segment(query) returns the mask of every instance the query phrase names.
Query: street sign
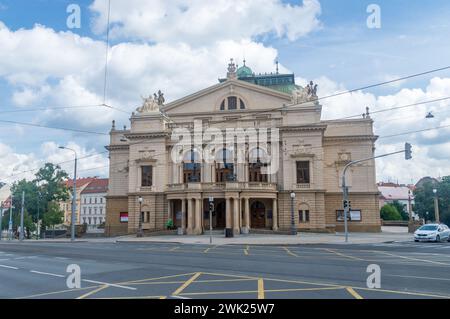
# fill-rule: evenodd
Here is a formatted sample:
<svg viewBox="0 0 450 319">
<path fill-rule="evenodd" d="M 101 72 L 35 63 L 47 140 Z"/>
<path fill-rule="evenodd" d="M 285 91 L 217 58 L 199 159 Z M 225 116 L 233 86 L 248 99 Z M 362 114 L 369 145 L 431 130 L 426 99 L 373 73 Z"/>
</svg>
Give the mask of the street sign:
<svg viewBox="0 0 450 319">
<path fill-rule="evenodd" d="M 214 201 L 214 197 L 209 197 L 209 202 L 213 202 Z"/>
</svg>

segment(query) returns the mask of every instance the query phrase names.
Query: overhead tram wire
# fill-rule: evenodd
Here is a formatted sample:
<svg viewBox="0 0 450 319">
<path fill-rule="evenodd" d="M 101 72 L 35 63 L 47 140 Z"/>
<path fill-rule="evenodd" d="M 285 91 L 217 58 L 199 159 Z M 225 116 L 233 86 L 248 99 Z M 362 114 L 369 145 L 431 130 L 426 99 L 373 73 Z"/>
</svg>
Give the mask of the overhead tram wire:
<svg viewBox="0 0 450 319">
<path fill-rule="evenodd" d="M 318 98 L 316 101 L 351 93 L 366 89 L 393 83 L 420 76 L 437 72 L 450 69 L 450 66 L 440 68 L 431 70 L 424 72 L 411 75 L 387 81 L 350 90 L 333 94 L 326 96 Z M 227 122 L 230 120 L 236 121 L 235 120 L 254 115 L 253 113 L 249 114 L 244 114 L 237 118 L 230 119 L 226 119 L 217 123 L 222 123 Z M 283 106 L 263 111 L 263 113 L 281 110 L 287 110 L 290 106 Z M 421 104 L 430 103 L 434 101 L 423 102 L 417 103 L 417 105 Z M 92 132 L 95 134 L 109 135 L 108 133 L 104 133 Z M 304 102 L 296 104 L 296 106 L 309 103 L 311 102 Z M 382 111 L 386 111 L 401 108 L 397 107 L 395 108 L 387 109 Z M 61 129 L 63 128 L 47 127 L 53 129 Z M 318 124 L 319 122 L 315 123 L 310 123 L 306 125 Z M 40 127 L 44 127 L 46 126 L 35 125 L 31 125 L 34 126 Z M 105 107 L 114 108 L 105 104 L 104 104 Z M 373 112 L 380 113 L 382 110 Z M 6 122 L 16 124 L 12 121 Z M 138 142 L 135 144 L 144 143 L 142 142 Z M 109 25 L 108 27 L 107 34 L 109 31 Z M 347 119 L 350 117 L 342 118 L 343 119 Z M 442 100 L 450 98 L 443 98 Z M 23 125 L 30 125 L 27 123 Z M 332 121 L 331 119 L 326 121 Z M 62 130 L 68 130 L 67 128 Z M 88 133 L 86 130 L 84 133 Z M 109 0 L 109 5 L 111 1 Z M 105 72 L 106 76 L 108 74 Z M 434 129 L 439 129 L 439 127 Z M 106 92 L 106 90 L 103 91 Z"/>
<path fill-rule="evenodd" d="M 434 99 L 436 100 L 423 101 L 416 103 L 406 105 L 397 107 L 393 107 L 379 110 L 377 111 L 371 112 L 371 114 L 379 113 L 409 107 L 431 103 L 450 99 L 450 97 L 444 97 L 446 98 Z M 347 116 L 342 118 L 326 120 L 318 122 L 308 123 L 310 124 L 300 125 L 303 126 L 308 126 L 323 123 L 329 121 L 334 121 L 348 119 L 356 116 Z M 94 155 L 101 155 L 107 153 L 108 153 L 108 151 L 104 151 L 102 152 L 91 154 Z M 130 145 L 135 145 L 147 142 L 145 141 L 139 141 L 141 142 L 137 142 L 129 144 Z M 67 163 L 65 162 L 55 164 L 57 165 Z M 17 174 L 11 176 L 16 176 L 22 174 L 22 173 Z M 24 173 L 27 173 L 31 171 L 24 171 L 23 173 Z M 35 170 L 30 170 L 32 171 L 39 170 L 37 169 L 33 169 Z M 357 116 L 361 116 L 361 114 L 357 115 Z M 432 128 L 432 129 L 436 129 L 437 128 Z M 426 129 L 426 130 L 430 130 L 430 129 Z M 70 162 L 72 161 L 68 161 L 66 162 Z M 406 134 L 401 134 L 404 135 Z M 164 154 L 166 153 L 161 153 Z"/>
<path fill-rule="evenodd" d="M 108 135 L 110 134 L 106 133 L 91 131 L 84 130 L 59 127 L 48 126 L 39 124 L 30 123 L 22 122 L 7 120 L 0 120 L 0 123 L 14 124 L 19 125 L 35 127 L 50 129 L 68 131 L 72 132 L 88 134 L 103 135 Z"/>
<path fill-rule="evenodd" d="M 438 72 L 450 69 L 450 66 L 446 66 L 440 68 L 434 69 L 427 71 L 406 76 L 388 81 L 381 82 L 349 90 L 335 93 L 321 97 L 319 97 L 314 101 L 318 101 L 331 98 L 353 93 L 367 89 L 385 85 L 394 83 L 421 76 Z M 277 111 L 287 110 L 294 107 L 312 102 L 310 101 L 306 101 L 304 102 L 298 103 L 294 105 L 288 105 L 271 109 L 266 110 L 256 113 L 256 114 L 260 113 L 265 113 Z M 246 114 L 236 117 L 228 119 L 218 122 L 219 123 L 238 120 L 247 117 L 251 117 L 255 115 L 255 114 L 251 113 L 250 114 Z"/>
</svg>

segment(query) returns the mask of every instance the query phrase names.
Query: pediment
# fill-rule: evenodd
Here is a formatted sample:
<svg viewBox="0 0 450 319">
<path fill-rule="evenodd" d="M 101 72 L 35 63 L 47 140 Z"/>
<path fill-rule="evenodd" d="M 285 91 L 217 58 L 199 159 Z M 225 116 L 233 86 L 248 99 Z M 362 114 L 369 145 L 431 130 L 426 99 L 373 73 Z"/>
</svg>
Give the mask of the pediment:
<svg viewBox="0 0 450 319">
<path fill-rule="evenodd" d="M 180 99 L 165 105 L 162 110 L 170 115 L 183 114 L 215 113 L 222 112 L 225 114 L 231 114 L 238 111 L 252 110 L 269 110 L 280 107 L 291 102 L 291 95 L 280 92 L 261 86 L 238 80 L 228 80 Z M 245 109 L 241 110 L 239 104 L 236 110 L 220 110 L 221 102 L 230 96 L 235 96 L 243 101 L 245 105 Z"/>
</svg>

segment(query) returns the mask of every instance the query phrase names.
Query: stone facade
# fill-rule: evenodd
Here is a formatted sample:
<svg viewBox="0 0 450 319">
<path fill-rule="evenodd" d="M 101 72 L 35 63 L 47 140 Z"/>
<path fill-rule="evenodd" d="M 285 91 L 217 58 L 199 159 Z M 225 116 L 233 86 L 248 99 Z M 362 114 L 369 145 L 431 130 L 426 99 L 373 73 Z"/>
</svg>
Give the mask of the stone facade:
<svg viewBox="0 0 450 319">
<path fill-rule="evenodd" d="M 202 234 L 209 226 L 208 199 L 213 196 L 215 211 L 212 217 L 213 229 L 231 228 L 237 234 L 259 229 L 288 230 L 291 225 L 293 207 L 295 227 L 305 231 L 334 231 L 343 229 L 343 222 L 338 218 L 342 205 L 340 178 L 344 166 L 351 161 L 373 156 L 376 137 L 373 133 L 373 122 L 368 114 L 359 119 L 326 121 L 320 119 L 322 108 L 316 96 L 317 86 L 299 87 L 292 82 L 282 86 L 286 79 L 294 79 L 293 75 L 266 75 L 259 78 L 250 72 L 242 79 L 233 67 L 229 67 L 228 76 L 218 84 L 165 105 L 161 94 L 153 99 L 145 99 L 144 105 L 131 115 L 131 128 L 120 130 L 113 125 L 110 135 L 110 177 L 106 208 L 106 232 L 111 235 L 122 233 L 137 233 L 141 216 L 143 233 L 163 230 L 169 219 L 186 234 Z M 380 231 L 378 191 L 375 179 L 375 163 L 370 161 L 353 167 L 346 173 L 354 219 L 349 222 L 350 231 Z M 266 131 L 270 139 L 267 144 L 253 143 L 248 138 L 225 143 L 216 143 L 212 149 L 213 161 L 205 161 L 204 154 L 206 132 L 212 128 L 220 133 L 230 129 Z M 179 138 L 180 132 L 188 133 L 192 138 L 191 142 Z M 176 148 L 189 142 L 189 152 Z M 270 160 L 266 162 L 259 160 L 263 152 Z M 243 150 L 243 161 L 238 159 L 240 145 Z M 196 137 L 203 137 L 203 141 L 196 143 Z M 291 199 L 291 192 L 295 193 L 295 200 Z"/>
</svg>

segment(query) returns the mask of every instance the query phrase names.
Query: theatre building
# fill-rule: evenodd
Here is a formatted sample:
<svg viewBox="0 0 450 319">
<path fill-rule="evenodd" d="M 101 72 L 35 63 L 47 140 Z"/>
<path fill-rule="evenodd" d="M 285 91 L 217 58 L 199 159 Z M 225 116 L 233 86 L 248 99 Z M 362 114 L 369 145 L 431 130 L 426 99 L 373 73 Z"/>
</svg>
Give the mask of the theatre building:
<svg viewBox="0 0 450 319">
<path fill-rule="evenodd" d="M 217 84 L 172 102 L 166 102 L 161 91 L 144 100 L 143 105 L 130 115 L 130 128 L 118 129 L 113 121 L 108 148 L 110 159 L 110 173 L 108 193 L 106 199 L 106 233 L 111 235 L 137 233 L 140 227 L 145 234 L 157 233 L 165 229 L 168 219 L 184 234 L 199 235 L 210 229 L 210 222 L 215 230 L 230 229 L 235 235 L 256 232 L 289 231 L 293 219 L 296 228 L 301 231 L 331 232 L 343 230 L 341 176 L 344 166 L 351 161 L 373 156 L 377 137 L 373 134 L 373 122 L 368 113 L 357 119 L 321 121 L 322 106 L 317 96 L 317 85 L 311 82 L 307 87 L 296 86 L 294 74 L 281 74 L 277 71 L 266 74 L 256 74 L 245 64 L 239 68 L 231 60 L 225 77 Z M 380 232 L 379 204 L 374 161 L 368 161 L 351 167 L 347 172 L 351 210 L 348 223 L 350 231 Z M 214 211 L 210 220 L 208 198 L 214 199 Z M 227 132 L 235 132 L 234 138 L 228 138 Z"/>
</svg>

